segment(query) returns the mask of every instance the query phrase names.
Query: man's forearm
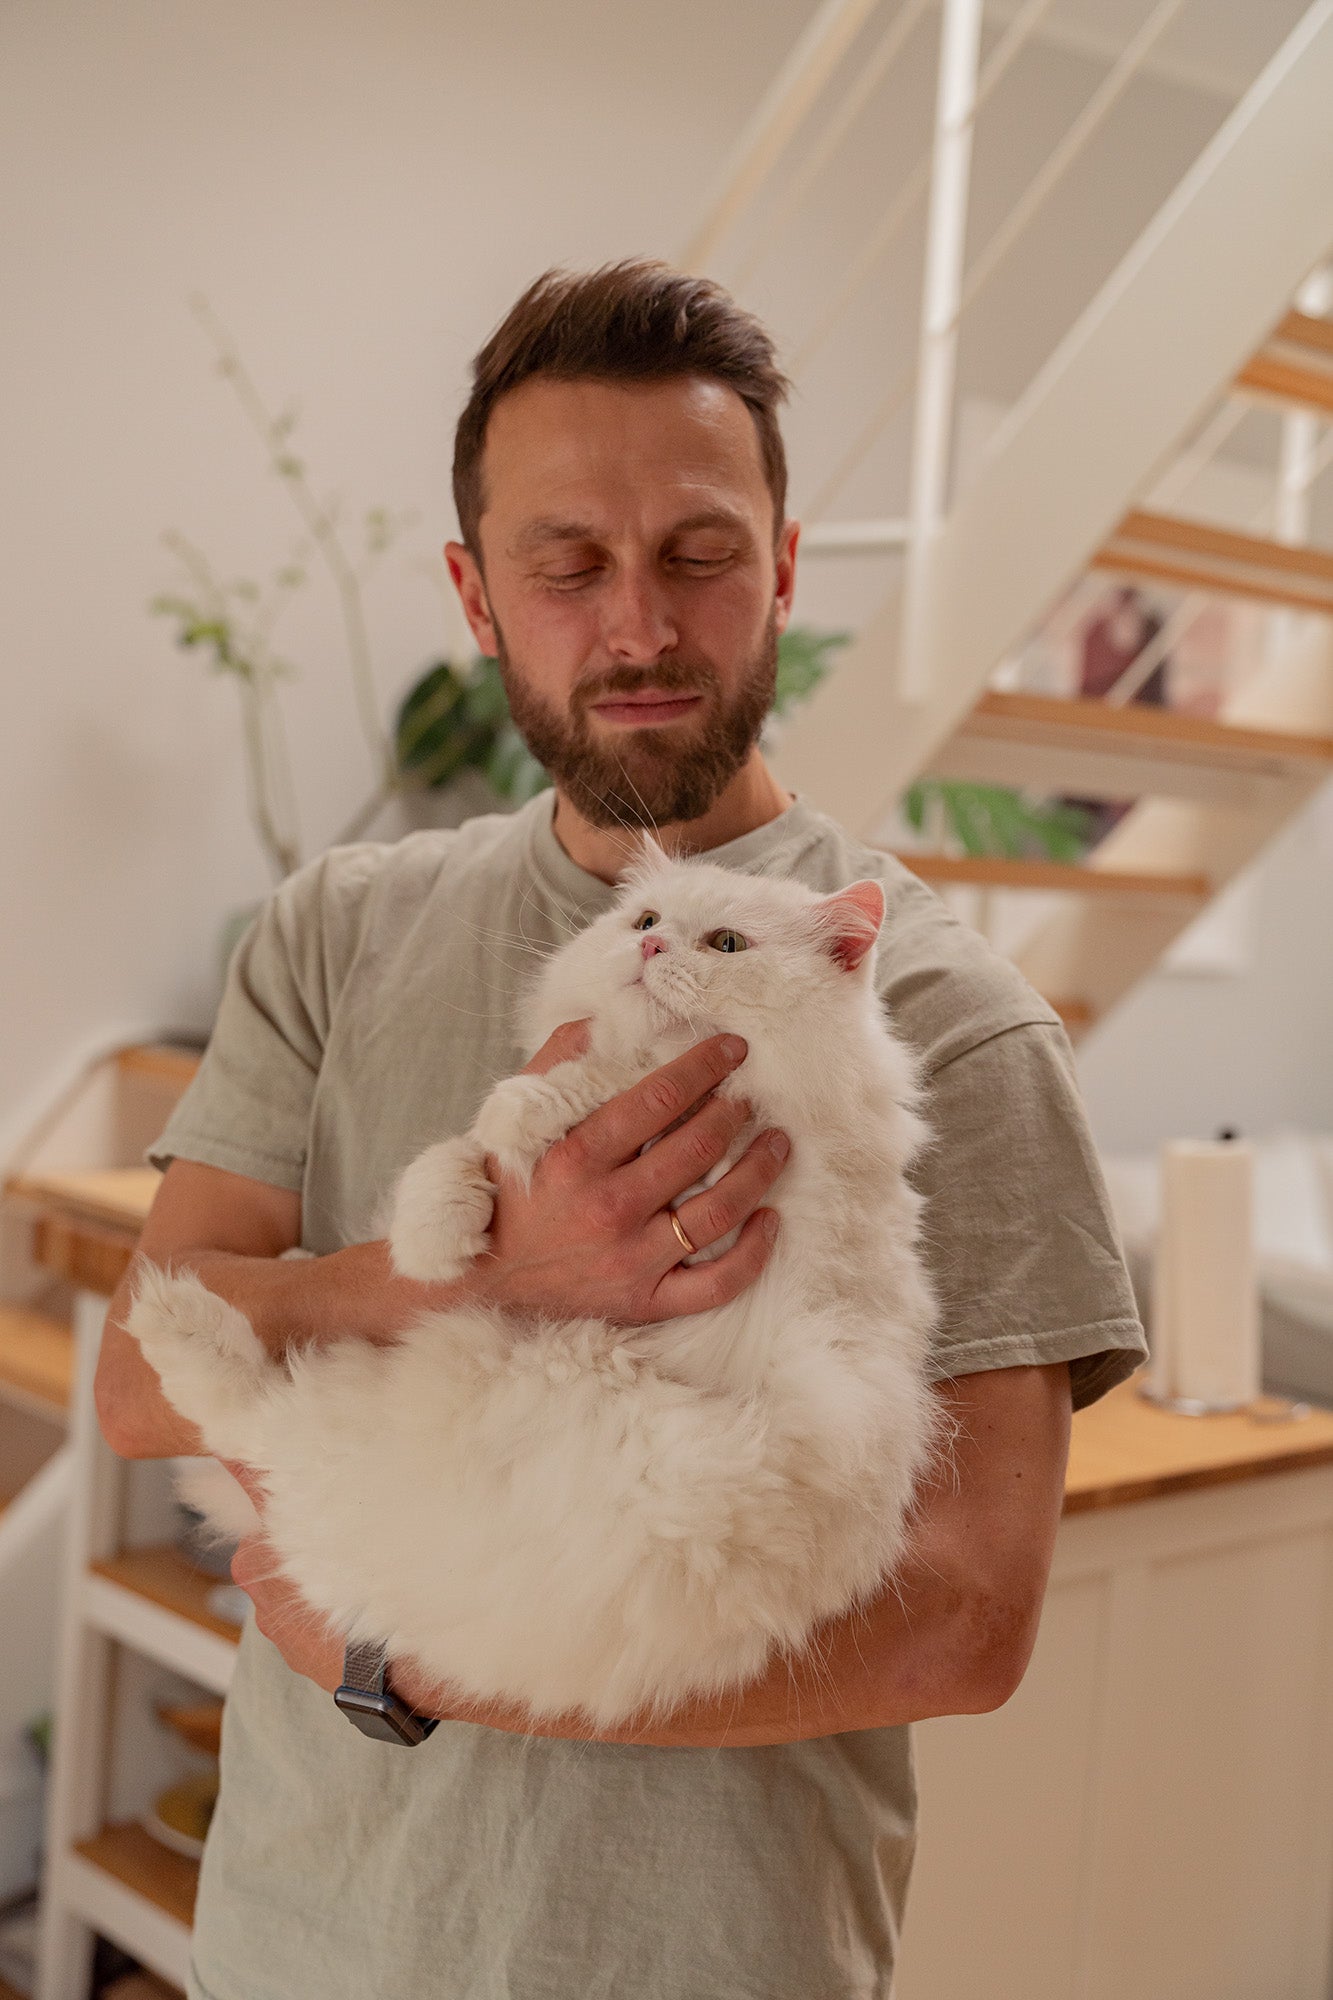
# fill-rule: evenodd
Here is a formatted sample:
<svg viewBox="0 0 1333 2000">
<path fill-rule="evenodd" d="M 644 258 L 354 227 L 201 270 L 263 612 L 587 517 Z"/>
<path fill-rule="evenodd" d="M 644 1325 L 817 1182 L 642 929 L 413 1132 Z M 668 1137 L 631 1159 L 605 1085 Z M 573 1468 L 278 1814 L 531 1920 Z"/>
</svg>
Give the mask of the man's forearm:
<svg viewBox="0 0 1333 2000">
<path fill-rule="evenodd" d="M 969 1712 L 994 1706 L 1004 1691 L 993 1689 L 979 1638 L 980 1624 L 963 1591 L 934 1574 L 919 1573 L 884 1591 L 861 1610 L 819 1626 L 809 1646 L 792 1660 L 776 1658 L 762 1676 L 726 1697 L 685 1702 L 663 1721 L 600 1730 L 580 1710 L 536 1723 L 522 1706 L 495 1702 L 467 1702 L 435 1687 L 409 1665 L 395 1666 L 391 1678 L 395 1691 L 421 1712 L 525 1735 L 670 1748 L 766 1746 L 921 1720 L 941 1714 Z"/>
<path fill-rule="evenodd" d="M 193 1271 L 210 1290 L 245 1314 L 265 1348 L 276 1357 L 293 1347 L 341 1337 L 357 1337 L 381 1344 L 392 1342 L 422 1309 L 457 1303 L 467 1287 L 424 1286 L 393 1275 L 384 1241 L 372 1241 L 315 1259 L 255 1256 L 204 1248 L 179 1248 L 163 1259 L 172 1269 Z M 104 1431 L 116 1450 L 129 1457 L 196 1455 L 206 1450 L 198 1431 L 166 1402 L 155 1374 L 124 1325 L 132 1302 L 133 1266 L 109 1306 L 98 1376 L 98 1407 Z"/>
</svg>

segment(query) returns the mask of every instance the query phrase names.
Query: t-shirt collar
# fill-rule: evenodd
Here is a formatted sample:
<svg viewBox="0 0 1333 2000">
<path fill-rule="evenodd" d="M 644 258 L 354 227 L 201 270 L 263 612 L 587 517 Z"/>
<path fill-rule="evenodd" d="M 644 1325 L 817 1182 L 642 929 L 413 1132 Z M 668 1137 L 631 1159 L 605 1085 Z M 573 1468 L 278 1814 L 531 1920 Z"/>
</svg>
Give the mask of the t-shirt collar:
<svg viewBox="0 0 1333 2000">
<path fill-rule="evenodd" d="M 532 872 L 561 903 L 572 905 L 588 920 L 612 906 L 618 890 L 581 867 L 568 855 L 554 832 L 555 792 L 549 788 L 520 810 L 526 821 L 526 851 Z M 769 872 L 779 854 L 786 864 L 818 834 L 820 815 L 798 794 L 791 805 L 769 822 L 706 852 L 708 862 L 746 872 Z"/>
</svg>

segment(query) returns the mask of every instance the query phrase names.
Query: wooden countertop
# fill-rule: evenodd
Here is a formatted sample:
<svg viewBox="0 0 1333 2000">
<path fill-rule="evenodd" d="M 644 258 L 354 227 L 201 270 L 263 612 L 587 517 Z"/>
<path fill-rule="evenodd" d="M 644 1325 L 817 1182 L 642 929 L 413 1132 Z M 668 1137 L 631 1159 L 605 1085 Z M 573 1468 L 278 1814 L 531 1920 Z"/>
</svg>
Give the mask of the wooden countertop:
<svg viewBox="0 0 1333 2000">
<path fill-rule="evenodd" d="M 1261 1414 L 1244 1413 L 1198 1417 L 1181 1416 L 1151 1404 L 1139 1392 L 1136 1378 L 1121 1384 L 1101 1400 L 1074 1415 L 1064 1511 L 1071 1514 L 1174 1492 L 1333 1463 L 1333 1412 L 1312 1407 L 1307 1417 L 1293 1421 L 1266 1421 Z M 1283 1407 L 1273 1399 L 1262 1399 L 1255 1412 L 1275 1412 Z"/>
</svg>

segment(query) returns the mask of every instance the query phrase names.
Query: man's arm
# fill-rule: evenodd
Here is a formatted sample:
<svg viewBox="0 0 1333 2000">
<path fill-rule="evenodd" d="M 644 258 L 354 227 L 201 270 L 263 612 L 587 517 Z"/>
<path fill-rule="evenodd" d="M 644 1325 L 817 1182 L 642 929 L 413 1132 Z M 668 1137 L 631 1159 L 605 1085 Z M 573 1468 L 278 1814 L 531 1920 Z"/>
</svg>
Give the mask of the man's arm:
<svg viewBox="0 0 1333 2000">
<path fill-rule="evenodd" d="M 139 1242 L 143 1255 L 156 1262 L 186 1267 L 246 1316 L 269 1351 L 347 1336 L 391 1343 L 419 1312 L 480 1300 L 549 1318 L 601 1317 L 618 1324 L 643 1324 L 719 1306 L 755 1280 L 771 1251 L 777 1216 L 759 1205 L 783 1165 L 762 1132 L 714 1187 L 684 1205 L 681 1221 L 701 1246 L 739 1229 L 738 1239 L 724 1254 L 700 1266 L 684 1266 L 666 1207 L 720 1162 L 746 1121 L 748 1106 L 713 1094 L 744 1058 L 745 1043 L 715 1035 L 669 1062 L 583 1120 L 539 1161 L 530 1190 L 506 1179 L 498 1186 L 489 1252 L 451 1285 L 423 1285 L 394 1274 L 385 1242 L 376 1239 L 315 1259 L 285 1261 L 280 1253 L 300 1242 L 300 1196 L 232 1172 L 179 1158 L 170 1164 Z M 157 1377 L 124 1327 L 135 1279 L 132 1268 L 111 1301 L 97 1375 L 97 1404 L 104 1435 L 123 1457 L 151 1457 L 201 1452 L 200 1436 L 163 1399 Z M 526 1067 L 538 1074 L 579 1053 L 587 1041 L 584 1023 L 559 1028 Z"/>
<path fill-rule="evenodd" d="M 281 1254 L 300 1243 L 301 1196 L 287 1190 L 197 1162 L 177 1158 L 169 1165 L 138 1243 L 141 1255 L 156 1263 L 191 1269 L 204 1283 L 247 1315 L 261 1340 L 277 1355 L 291 1345 L 351 1334 L 379 1343 L 391 1341 L 425 1305 L 448 1304 L 456 1287 L 424 1287 L 394 1275 L 384 1241 L 369 1242 L 317 1259 L 289 1261 Z M 121 1456 L 135 1458 L 201 1454 L 206 1450 L 196 1430 L 163 1397 L 158 1379 L 124 1324 L 131 1302 L 135 1273 L 132 1265 L 109 1304 L 95 1383 L 99 1422 L 108 1441 Z"/>
<path fill-rule="evenodd" d="M 597 1732 L 574 1716 L 534 1727 L 516 1708 L 443 1702 L 409 1672 L 394 1672 L 393 1684 L 404 1697 L 428 1711 L 517 1732 L 673 1747 L 740 1747 L 771 1744 L 997 1708 L 1015 1691 L 1026 1669 L 1035 1640 L 1062 1505 L 1071 1411 L 1068 1366 L 1063 1363 L 980 1372 L 937 1385 L 956 1434 L 947 1461 L 922 1497 L 912 1555 L 895 1582 L 862 1610 L 821 1626 L 810 1647 L 792 1661 L 778 1660 L 765 1675 L 730 1698 L 685 1704 L 662 1725 Z"/>
<path fill-rule="evenodd" d="M 763 1746 L 904 1723 L 944 1714 L 988 1712 L 1006 1702 L 1023 1677 L 1034 1643 L 1061 1510 L 1071 1417 L 1067 1363 L 980 1372 L 937 1385 L 956 1434 L 947 1460 L 921 1498 L 913 1555 L 894 1583 L 862 1610 L 821 1626 L 810 1646 L 790 1662 L 779 1659 L 764 1675 L 725 1700 L 684 1704 L 663 1723 L 598 1731 L 578 1712 L 536 1724 L 519 1706 L 461 1701 L 402 1661 L 391 1667 L 390 1685 L 418 1711 L 520 1734 L 674 1748 Z M 291 1665 L 331 1691 L 341 1679 L 342 1644 L 309 1612 L 256 1539 L 239 1555 L 235 1575 L 253 1597 L 260 1626 Z"/>
</svg>

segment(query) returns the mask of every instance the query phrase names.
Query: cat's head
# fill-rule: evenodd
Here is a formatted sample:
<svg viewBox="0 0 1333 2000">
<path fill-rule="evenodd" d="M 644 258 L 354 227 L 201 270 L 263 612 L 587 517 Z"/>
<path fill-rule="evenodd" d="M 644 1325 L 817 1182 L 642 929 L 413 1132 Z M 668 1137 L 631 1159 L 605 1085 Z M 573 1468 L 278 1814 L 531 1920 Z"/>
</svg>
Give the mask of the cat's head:
<svg viewBox="0 0 1333 2000">
<path fill-rule="evenodd" d="M 869 879 L 823 897 L 798 882 L 738 873 L 696 860 L 674 860 L 645 840 L 643 857 L 630 871 L 614 908 L 579 933 L 548 962 L 528 1011 L 529 1038 L 544 1039 L 560 1021 L 588 1015 L 614 1019 L 634 1038 L 657 1039 L 677 1027 L 704 1036 L 718 1028 L 769 1033 L 859 1004 L 872 989 L 874 949 L 885 908 L 882 886 Z"/>
</svg>

